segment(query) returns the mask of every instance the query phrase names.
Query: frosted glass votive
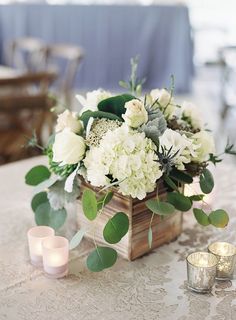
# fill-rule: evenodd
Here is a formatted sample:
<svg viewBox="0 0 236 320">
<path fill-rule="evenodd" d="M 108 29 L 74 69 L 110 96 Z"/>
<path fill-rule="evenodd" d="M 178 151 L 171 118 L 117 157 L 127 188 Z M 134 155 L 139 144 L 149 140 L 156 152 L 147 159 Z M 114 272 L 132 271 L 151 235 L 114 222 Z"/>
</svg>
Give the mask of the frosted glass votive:
<svg viewBox="0 0 236 320">
<path fill-rule="evenodd" d="M 55 232 L 51 227 L 45 226 L 35 226 L 37 227 L 32 227 L 27 233 L 29 249 L 31 263 L 36 266 L 42 266 L 43 264 L 42 251 L 42 241 L 46 238 L 50 236 L 54 236 Z"/>
<path fill-rule="evenodd" d="M 220 280 L 231 279 L 233 278 L 234 271 L 236 260 L 236 247 L 232 244 L 225 242 L 214 242 L 208 246 L 208 251 L 215 255 L 218 261 L 217 266 L 216 279 Z"/>
<path fill-rule="evenodd" d="M 54 237 L 49 237 L 45 239 L 42 243 L 43 255 L 43 264 L 44 270 L 48 277 L 53 278 L 60 278 L 65 276 L 68 272 L 69 247 L 69 242 L 66 238 L 58 236 L 52 236 Z"/>
<path fill-rule="evenodd" d="M 213 254 L 205 252 L 196 252 L 188 255 L 186 259 L 187 261 L 188 288 L 193 291 L 200 293 L 206 293 L 210 292 L 213 286 L 215 279 L 216 274 L 217 258 Z"/>
</svg>

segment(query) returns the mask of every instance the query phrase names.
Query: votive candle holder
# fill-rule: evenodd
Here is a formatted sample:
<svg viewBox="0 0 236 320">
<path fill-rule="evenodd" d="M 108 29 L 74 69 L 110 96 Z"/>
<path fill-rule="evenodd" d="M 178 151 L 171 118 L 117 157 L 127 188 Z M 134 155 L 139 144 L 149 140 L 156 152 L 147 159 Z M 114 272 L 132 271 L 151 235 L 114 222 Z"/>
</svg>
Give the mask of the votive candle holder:
<svg viewBox="0 0 236 320">
<path fill-rule="evenodd" d="M 55 232 L 51 227 L 45 226 L 37 226 L 30 228 L 27 234 L 28 240 L 29 250 L 31 263 L 35 266 L 39 266 L 38 267 L 43 265 L 42 250 L 42 241 L 46 238 L 50 236 L 54 236 Z"/>
<path fill-rule="evenodd" d="M 47 276 L 51 278 L 61 278 L 67 275 L 68 271 L 69 248 L 69 242 L 66 238 L 59 236 L 52 236 L 54 237 L 49 237 L 44 240 L 42 244 L 43 252 L 43 264 L 44 270 Z"/>
<path fill-rule="evenodd" d="M 226 242 L 214 242 L 208 246 L 208 251 L 216 256 L 218 262 L 217 265 L 216 280 L 221 280 L 232 279 L 233 277 L 236 260 L 236 248 L 233 244 Z"/>
<path fill-rule="evenodd" d="M 188 288 L 193 291 L 200 293 L 207 293 L 211 292 L 211 290 L 214 284 L 216 273 L 216 269 L 218 260 L 213 254 L 206 252 L 195 252 L 188 255 L 186 259 L 187 263 Z"/>
</svg>

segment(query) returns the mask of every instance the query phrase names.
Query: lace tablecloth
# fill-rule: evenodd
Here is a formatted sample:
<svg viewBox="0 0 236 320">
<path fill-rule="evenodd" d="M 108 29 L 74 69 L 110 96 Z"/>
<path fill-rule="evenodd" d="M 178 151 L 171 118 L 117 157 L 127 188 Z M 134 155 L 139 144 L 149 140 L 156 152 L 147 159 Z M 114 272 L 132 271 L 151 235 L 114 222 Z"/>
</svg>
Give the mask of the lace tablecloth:
<svg viewBox="0 0 236 320">
<path fill-rule="evenodd" d="M 236 242 L 236 216 L 235 212 L 236 204 L 236 173 L 234 164 L 220 165 L 215 174 L 218 187 L 215 188 L 214 199 L 210 199 L 214 206 L 221 206 L 227 209 L 231 215 L 230 225 L 224 230 L 216 230 L 210 227 L 204 228 L 196 225 L 190 213 L 185 214 L 184 232 L 178 240 L 154 251 L 150 254 L 131 263 L 120 259 L 113 268 L 99 273 L 90 273 L 85 266 L 85 258 L 92 245 L 84 240 L 79 249 L 70 253 L 69 276 L 59 280 L 54 280 L 46 278 L 41 270 L 33 267 L 29 262 L 26 234 L 28 229 L 34 224 L 33 214 L 30 208 L 30 201 L 32 188 L 24 185 L 24 175 L 32 166 L 47 161 L 43 158 L 35 158 L 0 167 L 0 194 L 1 198 L 0 233 L 0 319 L 19 320 L 25 319 L 36 320 L 131 320 L 162 320 L 166 319 L 175 320 L 225 320 L 236 319 L 236 280 L 216 283 L 212 293 L 207 295 L 202 295 L 189 292 L 186 288 L 186 269 L 185 258 L 188 253 L 197 249 L 205 249 L 209 243 L 217 239 Z M 70 216 L 65 227 L 61 232 L 69 238 L 76 232 L 75 208 L 71 208 Z"/>
</svg>

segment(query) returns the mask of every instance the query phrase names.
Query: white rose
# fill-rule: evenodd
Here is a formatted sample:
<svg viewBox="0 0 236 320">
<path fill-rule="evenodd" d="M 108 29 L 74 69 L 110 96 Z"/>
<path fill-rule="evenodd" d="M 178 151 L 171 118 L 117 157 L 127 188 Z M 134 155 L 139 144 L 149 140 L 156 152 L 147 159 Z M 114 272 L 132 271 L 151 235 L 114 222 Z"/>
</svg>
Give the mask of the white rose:
<svg viewBox="0 0 236 320">
<path fill-rule="evenodd" d="M 70 131 L 70 130 L 65 129 L 61 132 L 56 134 L 55 139 L 55 141 L 53 145 L 53 161 L 57 162 L 61 162 L 64 164 L 75 164 L 82 160 L 84 156 L 86 148 L 86 146 L 83 138 Z"/>
<path fill-rule="evenodd" d="M 76 95 L 77 100 L 78 100 L 83 107 L 79 114 L 81 114 L 86 111 L 89 110 L 93 111 L 97 111 L 97 106 L 101 101 L 106 99 L 112 96 L 110 92 L 100 89 L 89 92 L 87 92 L 86 97 L 85 99 L 82 95 Z"/>
<path fill-rule="evenodd" d="M 189 102 L 184 101 L 182 108 L 182 119 L 184 120 L 191 125 L 195 129 L 200 129 L 203 127 L 201 114 L 195 105 Z"/>
<path fill-rule="evenodd" d="M 57 124 L 55 129 L 57 133 L 58 132 L 62 131 L 66 128 L 69 128 L 72 132 L 77 133 L 79 133 L 82 129 L 82 125 L 80 121 L 78 119 L 76 113 L 73 112 L 73 113 L 68 110 L 66 110 L 58 116 L 57 120 Z"/>
<path fill-rule="evenodd" d="M 166 117 L 169 118 L 174 114 L 176 107 L 174 103 L 174 101 L 169 92 L 165 89 L 153 89 L 150 93 L 151 99 L 153 104 L 156 100 L 158 103 L 158 104 Z"/>
<path fill-rule="evenodd" d="M 122 116 L 125 121 L 125 123 L 129 126 L 133 128 L 136 128 L 140 126 L 148 121 L 148 114 L 143 103 L 139 100 L 138 99 L 134 99 L 125 103 L 126 112 Z"/>
<path fill-rule="evenodd" d="M 213 137 L 207 132 L 205 131 L 201 131 L 196 133 L 192 136 L 192 140 L 193 139 L 195 144 L 198 145 L 198 149 L 196 151 L 196 155 L 193 159 L 193 161 L 199 162 L 203 162 L 208 160 L 209 158 L 209 154 L 214 154 L 215 152 L 215 145 Z"/>
</svg>

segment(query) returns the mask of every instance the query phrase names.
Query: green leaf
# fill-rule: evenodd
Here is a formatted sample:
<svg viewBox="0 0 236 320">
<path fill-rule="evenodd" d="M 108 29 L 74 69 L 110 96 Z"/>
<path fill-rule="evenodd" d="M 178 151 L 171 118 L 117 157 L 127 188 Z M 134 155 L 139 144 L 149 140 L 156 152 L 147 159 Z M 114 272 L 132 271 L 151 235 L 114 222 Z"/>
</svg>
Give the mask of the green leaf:
<svg viewBox="0 0 236 320">
<path fill-rule="evenodd" d="M 213 177 L 211 173 L 208 169 L 204 169 L 203 172 L 200 177 L 200 185 L 202 192 L 206 193 L 204 194 L 209 194 L 212 190 L 214 187 L 214 181 Z"/>
<path fill-rule="evenodd" d="M 197 194 L 199 195 L 195 195 L 189 196 L 189 199 L 192 201 L 199 201 L 203 200 L 203 199 L 205 195 L 203 194 Z"/>
<path fill-rule="evenodd" d="M 173 214 L 175 210 L 174 206 L 172 204 L 165 202 L 160 202 L 159 200 L 155 199 L 151 199 L 145 202 L 145 203 L 148 209 L 152 211 L 152 212 L 156 214 L 165 216 L 166 215 Z"/>
<path fill-rule="evenodd" d="M 93 111 L 87 110 L 89 111 L 85 111 L 80 117 L 80 120 L 83 122 L 84 126 L 85 130 L 86 129 L 88 122 L 91 117 L 96 118 L 104 118 L 112 120 L 116 120 L 123 121 L 121 118 L 116 115 L 112 113 L 100 111 Z"/>
<path fill-rule="evenodd" d="M 82 240 L 86 232 L 86 230 L 82 228 L 73 236 L 73 237 L 70 242 L 69 247 L 70 250 L 72 250 L 78 246 Z"/>
<path fill-rule="evenodd" d="M 114 244 L 119 242 L 125 235 L 128 231 L 129 227 L 129 220 L 126 214 L 122 212 L 118 212 L 110 219 L 109 220 L 105 226 L 103 232 L 103 236 L 106 241 L 111 244 Z"/>
<path fill-rule="evenodd" d="M 172 169 L 170 173 L 170 177 L 171 177 L 177 181 L 180 182 L 188 184 L 191 184 L 193 182 L 193 178 L 188 174 L 182 171 L 178 170 L 174 168 L 175 169 Z"/>
<path fill-rule="evenodd" d="M 48 201 L 47 194 L 46 192 L 41 192 L 37 194 L 33 197 L 33 198 L 31 202 L 31 207 L 34 212 L 35 212 L 35 211 L 39 205 Z"/>
<path fill-rule="evenodd" d="M 87 266 L 90 271 L 94 272 L 98 272 L 110 267 L 114 265 L 117 259 L 117 252 L 113 249 L 108 247 L 104 247 L 98 246 L 95 250 L 91 252 L 87 258 Z"/>
<path fill-rule="evenodd" d="M 135 97 L 129 94 L 124 94 L 112 97 L 111 97 L 101 101 L 98 105 L 98 110 L 105 112 L 114 114 L 121 118 L 122 114 L 123 114 L 127 111 L 126 110 L 124 107 L 125 103 L 131 100 L 136 99 Z"/>
<path fill-rule="evenodd" d="M 49 203 L 50 202 L 46 202 L 42 204 L 41 204 L 36 208 L 35 215 L 35 220 L 37 225 L 44 225 L 49 226 L 55 229 L 56 230 L 60 228 L 64 223 L 66 219 L 67 214 L 65 209 L 55 210 L 52 209 Z"/>
<path fill-rule="evenodd" d="M 33 167 L 26 175 L 25 178 L 25 183 L 32 186 L 36 186 L 37 185 L 43 181 L 48 179 L 50 177 L 51 173 L 46 166 L 41 165 Z"/>
<path fill-rule="evenodd" d="M 100 210 L 111 201 L 112 198 L 114 193 L 112 192 L 107 192 L 106 194 L 97 200 L 97 208 L 98 212 Z"/>
<path fill-rule="evenodd" d="M 97 215 L 97 202 L 95 193 L 91 190 L 90 189 L 86 189 L 83 193 L 82 200 L 82 205 L 85 216 L 91 221 L 95 219 Z"/>
<path fill-rule="evenodd" d="M 226 227 L 229 221 L 229 217 L 226 211 L 225 211 L 221 209 L 217 209 L 219 210 L 212 211 L 209 215 L 209 220 L 212 225 L 218 228 L 222 228 Z"/>
<path fill-rule="evenodd" d="M 179 192 L 177 185 L 176 185 L 170 177 L 165 174 L 164 175 L 164 180 L 166 183 L 171 189 L 176 191 Z"/>
<path fill-rule="evenodd" d="M 167 194 L 167 201 L 173 205 L 177 210 L 183 211 L 187 211 L 192 207 L 192 203 L 190 199 L 182 194 L 180 193 L 172 192 Z"/>
<path fill-rule="evenodd" d="M 149 227 L 148 234 L 148 241 L 149 247 L 151 250 L 153 238 L 152 229 L 153 228 Z"/>
<path fill-rule="evenodd" d="M 203 226 L 208 226 L 210 224 L 208 216 L 202 209 L 194 208 L 193 210 L 195 218 L 196 218 L 197 222 Z"/>
</svg>

